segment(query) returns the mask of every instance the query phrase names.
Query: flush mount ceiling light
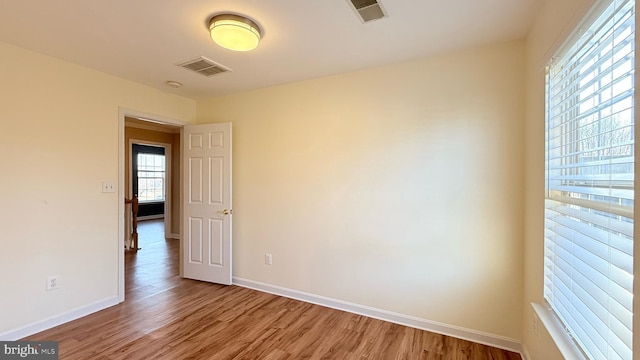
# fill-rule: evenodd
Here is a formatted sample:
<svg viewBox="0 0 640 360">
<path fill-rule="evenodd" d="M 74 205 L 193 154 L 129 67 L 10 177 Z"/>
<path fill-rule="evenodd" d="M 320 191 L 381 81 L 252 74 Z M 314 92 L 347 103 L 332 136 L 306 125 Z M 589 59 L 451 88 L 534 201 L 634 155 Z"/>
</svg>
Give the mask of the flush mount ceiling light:
<svg viewBox="0 0 640 360">
<path fill-rule="evenodd" d="M 258 46 L 261 36 L 260 28 L 255 22 L 243 16 L 232 14 L 220 14 L 211 18 L 209 25 L 209 29 L 212 39 L 219 45 L 225 48 L 236 51 L 247 51 L 255 49 Z"/>
</svg>

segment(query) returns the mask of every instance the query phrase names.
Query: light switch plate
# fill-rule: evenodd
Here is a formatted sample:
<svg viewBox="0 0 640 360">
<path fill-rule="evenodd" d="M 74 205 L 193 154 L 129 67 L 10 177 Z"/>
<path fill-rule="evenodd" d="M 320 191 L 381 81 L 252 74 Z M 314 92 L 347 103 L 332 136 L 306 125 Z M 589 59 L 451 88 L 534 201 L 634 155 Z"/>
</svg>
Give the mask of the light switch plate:
<svg viewBox="0 0 640 360">
<path fill-rule="evenodd" d="M 113 182 L 104 181 L 103 183 L 102 181 L 102 192 L 105 193 L 113 193 L 115 192 L 115 188 Z"/>
</svg>

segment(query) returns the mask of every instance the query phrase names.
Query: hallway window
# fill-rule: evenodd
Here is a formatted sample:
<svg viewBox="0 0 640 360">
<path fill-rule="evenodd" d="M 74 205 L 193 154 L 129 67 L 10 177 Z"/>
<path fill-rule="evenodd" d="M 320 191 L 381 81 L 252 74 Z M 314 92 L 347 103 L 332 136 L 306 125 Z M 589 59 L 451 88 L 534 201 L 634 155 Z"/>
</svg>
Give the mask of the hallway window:
<svg viewBox="0 0 640 360">
<path fill-rule="evenodd" d="M 633 359 L 633 288 L 634 146 L 634 60 L 635 4 L 633 0 L 601 1 L 589 20 L 580 27 L 579 36 L 562 48 L 558 57 L 553 59 L 549 67 L 547 79 L 545 239 L 544 266 L 544 297 L 588 359 Z"/>
<path fill-rule="evenodd" d="M 138 177 L 138 197 L 140 202 L 157 202 L 164 201 L 165 187 L 165 155 L 159 155 L 141 153 L 137 155 Z"/>
</svg>

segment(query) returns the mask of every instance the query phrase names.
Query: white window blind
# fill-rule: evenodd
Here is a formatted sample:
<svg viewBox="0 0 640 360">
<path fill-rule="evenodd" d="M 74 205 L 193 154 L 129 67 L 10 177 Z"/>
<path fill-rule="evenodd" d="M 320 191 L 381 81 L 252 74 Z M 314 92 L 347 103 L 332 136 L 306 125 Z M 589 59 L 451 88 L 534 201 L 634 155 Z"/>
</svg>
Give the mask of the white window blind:
<svg viewBox="0 0 640 360">
<path fill-rule="evenodd" d="M 582 27 L 580 38 L 564 47 L 562 55 L 552 61 L 547 74 L 546 167 L 544 297 L 587 357 L 591 359 L 632 359 L 633 255 L 634 151 L 634 36 L 635 2 L 627 0 L 610 1 L 600 6 L 590 22 Z"/>
</svg>

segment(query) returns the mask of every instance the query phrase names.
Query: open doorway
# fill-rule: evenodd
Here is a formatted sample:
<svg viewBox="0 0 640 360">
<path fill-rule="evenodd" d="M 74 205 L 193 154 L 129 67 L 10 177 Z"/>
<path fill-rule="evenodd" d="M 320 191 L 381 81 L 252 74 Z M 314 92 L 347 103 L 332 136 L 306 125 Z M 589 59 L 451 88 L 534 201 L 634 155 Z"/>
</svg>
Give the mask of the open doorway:
<svg viewBox="0 0 640 360">
<path fill-rule="evenodd" d="M 127 149 L 127 163 L 128 177 L 127 187 L 128 199 L 135 199 L 135 204 L 126 209 L 126 235 L 136 239 L 125 242 L 125 250 L 129 251 L 133 250 L 137 254 L 129 255 L 125 260 L 138 255 L 137 251 L 145 248 L 162 246 L 166 242 L 177 238 L 178 228 L 173 234 L 172 219 L 177 218 L 172 208 L 172 203 L 179 203 L 172 200 L 173 171 L 177 172 L 172 165 L 172 145 L 176 142 L 168 143 L 152 142 L 148 140 L 136 139 L 130 135 L 135 134 L 138 138 L 153 139 L 164 139 L 168 141 L 173 139 L 164 133 L 157 131 L 125 127 L 125 136 L 130 140 Z M 146 251 L 138 256 L 147 259 L 152 251 Z M 157 262 L 163 262 L 164 257 L 148 261 Z M 134 214 L 132 210 L 134 205 L 138 211 Z M 150 271 L 144 268 L 139 271 Z M 134 228 L 134 217 L 135 215 L 135 231 Z"/>
<path fill-rule="evenodd" d="M 139 220 L 164 219 L 164 232 L 166 238 L 180 239 L 180 127 L 157 124 L 127 117 L 125 121 L 125 140 L 126 144 L 125 155 L 125 192 L 128 199 L 137 196 L 140 204 Z"/>
<path fill-rule="evenodd" d="M 231 193 L 232 175 L 232 126 L 231 122 L 192 125 L 169 119 L 159 119 L 155 116 L 120 108 L 119 113 L 119 181 L 118 192 L 120 197 L 118 226 L 119 237 L 117 245 L 119 273 L 118 298 L 121 302 L 125 301 L 125 200 L 125 174 L 126 128 L 155 127 L 170 128 L 176 131 L 175 138 L 186 143 L 173 146 L 175 152 L 174 159 L 180 159 L 180 166 L 175 166 L 177 188 L 175 192 L 176 224 L 179 231 L 176 242 L 178 250 L 176 279 L 186 278 L 228 285 L 232 283 L 232 199 Z M 138 125 L 124 127 L 127 120 Z"/>
<path fill-rule="evenodd" d="M 129 110 L 121 109 L 119 122 L 120 168 L 119 193 L 123 200 L 119 210 L 119 229 L 120 235 L 119 264 L 120 268 L 119 281 L 119 301 L 125 301 L 125 290 L 128 297 L 154 287 L 163 281 L 172 282 L 180 276 L 180 218 L 181 208 L 180 173 L 181 129 L 184 124 L 176 120 L 162 118 Z M 125 250 L 130 243 L 126 228 L 128 214 L 130 207 L 124 205 L 124 198 L 132 199 L 134 194 L 138 195 L 143 209 L 142 217 L 138 224 L 138 247 L 144 248 L 138 252 Z"/>
</svg>

